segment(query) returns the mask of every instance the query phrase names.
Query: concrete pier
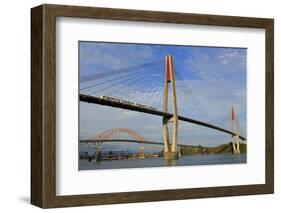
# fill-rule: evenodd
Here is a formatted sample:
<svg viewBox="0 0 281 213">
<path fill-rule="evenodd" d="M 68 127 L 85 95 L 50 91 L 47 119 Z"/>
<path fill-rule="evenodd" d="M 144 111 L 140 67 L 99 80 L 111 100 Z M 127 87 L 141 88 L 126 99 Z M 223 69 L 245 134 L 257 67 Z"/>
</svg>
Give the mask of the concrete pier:
<svg viewBox="0 0 281 213">
<path fill-rule="evenodd" d="M 96 162 L 102 161 L 101 160 L 101 156 L 102 158 L 101 152 L 100 148 L 99 150 L 98 148 L 96 151 Z"/>
</svg>

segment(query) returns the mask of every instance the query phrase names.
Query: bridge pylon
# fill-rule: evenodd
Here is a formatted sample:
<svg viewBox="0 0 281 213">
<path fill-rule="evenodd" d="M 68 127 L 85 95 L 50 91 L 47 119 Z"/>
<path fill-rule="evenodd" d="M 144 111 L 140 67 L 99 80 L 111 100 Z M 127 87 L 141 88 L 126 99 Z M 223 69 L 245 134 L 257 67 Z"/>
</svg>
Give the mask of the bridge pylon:
<svg viewBox="0 0 281 213">
<path fill-rule="evenodd" d="M 178 133 L 178 120 L 177 103 L 175 85 L 175 79 L 173 63 L 171 55 L 167 55 L 165 58 L 165 72 L 164 89 L 163 108 L 163 112 L 168 113 L 168 97 L 169 85 L 171 91 L 172 101 L 173 115 L 170 117 L 163 117 L 163 131 L 164 145 L 164 149 L 163 156 L 165 160 L 169 160 L 178 159 L 179 155 L 179 153 L 177 149 Z M 172 141 L 170 145 L 168 122 L 169 124 L 169 122 L 173 124 L 172 133 Z"/>
<path fill-rule="evenodd" d="M 234 107 L 231 107 L 231 131 L 235 133 L 235 135 L 232 135 L 231 138 L 232 148 L 233 154 L 240 154 L 240 148 L 239 135 L 239 131 L 237 118 L 236 113 Z"/>
</svg>

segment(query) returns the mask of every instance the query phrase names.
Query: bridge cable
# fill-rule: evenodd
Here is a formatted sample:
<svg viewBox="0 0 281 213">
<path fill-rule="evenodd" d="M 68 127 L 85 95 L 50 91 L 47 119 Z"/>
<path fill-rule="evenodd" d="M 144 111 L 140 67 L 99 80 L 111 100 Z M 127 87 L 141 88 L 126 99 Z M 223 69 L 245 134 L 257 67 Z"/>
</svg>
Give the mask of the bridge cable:
<svg viewBox="0 0 281 213">
<path fill-rule="evenodd" d="M 95 93 L 103 91 L 109 89 L 113 87 L 115 87 L 121 84 L 122 86 L 123 84 L 124 83 L 129 82 L 135 79 L 137 77 L 135 76 L 132 77 L 134 78 L 130 77 L 125 77 L 125 79 L 121 79 L 123 80 L 116 83 L 100 89 L 96 91 L 94 91 Z M 150 70 L 143 72 L 137 75 L 138 77 L 139 75 L 139 77 L 144 75 L 152 71 Z M 89 93 L 92 94 L 93 94 L 93 92 Z"/>
<path fill-rule="evenodd" d="M 155 64 L 161 63 L 164 60 L 162 59 L 160 60 L 158 60 L 147 63 L 137 65 L 124 68 L 117 69 L 115 70 L 110 70 L 112 71 L 98 73 L 88 76 L 81 77 L 80 80 L 81 83 L 89 81 L 96 80 L 101 78 L 105 78 L 111 76 L 124 73 L 135 71 L 139 69 L 151 66 Z"/>
<path fill-rule="evenodd" d="M 144 81 L 146 81 L 147 78 L 150 77 L 151 74 L 153 74 L 153 72 L 150 72 L 145 75 L 145 76 L 140 78 L 139 76 L 136 80 L 137 81 L 126 82 L 126 84 L 127 86 L 131 84 L 133 84 L 133 87 L 131 87 L 129 93 L 127 90 L 130 88 L 125 88 L 120 91 L 122 92 L 118 91 L 121 93 L 125 92 L 125 96 L 127 97 L 132 96 L 129 98 L 135 98 L 135 94 L 138 93 L 140 92 L 138 91 L 143 91 L 141 87 L 137 89 L 137 86 L 140 85 L 142 86 Z M 154 71 L 153 69 L 152 71 Z"/>
</svg>

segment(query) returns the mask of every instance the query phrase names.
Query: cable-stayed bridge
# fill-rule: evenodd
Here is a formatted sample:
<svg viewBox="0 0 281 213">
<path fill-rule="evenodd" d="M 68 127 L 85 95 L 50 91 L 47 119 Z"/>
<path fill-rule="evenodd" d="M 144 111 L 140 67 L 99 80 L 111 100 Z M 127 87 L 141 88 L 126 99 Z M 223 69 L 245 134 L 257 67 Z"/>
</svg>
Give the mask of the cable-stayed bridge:
<svg viewBox="0 0 281 213">
<path fill-rule="evenodd" d="M 86 76 L 80 78 L 80 94 L 79 98 L 81 102 L 84 102 L 135 111 L 161 117 L 163 118 L 162 127 L 163 127 L 164 151 L 164 159 L 178 159 L 178 121 L 186 122 L 202 126 L 216 130 L 230 135 L 232 140 L 233 148 L 233 153 L 239 153 L 239 140 L 246 141 L 246 138 L 239 134 L 237 117 L 234 108 L 231 109 L 231 129 L 224 128 L 205 122 L 190 118 L 184 115 L 188 109 L 187 104 L 182 104 L 183 100 L 188 100 L 187 92 L 181 89 L 188 89 L 189 87 L 184 79 L 174 66 L 172 56 L 167 55 L 164 60 L 159 60 L 147 63 L 129 67 L 106 71 Z M 169 134 L 168 123 L 172 124 L 172 130 L 171 143 Z M 97 139 L 94 143 L 103 142 L 109 142 L 104 139 L 99 141 Z M 83 139 L 81 143 L 91 140 Z M 127 140 L 126 142 L 135 142 L 133 141 Z M 177 103 L 180 99 L 180 104 Z"/>
</svg>

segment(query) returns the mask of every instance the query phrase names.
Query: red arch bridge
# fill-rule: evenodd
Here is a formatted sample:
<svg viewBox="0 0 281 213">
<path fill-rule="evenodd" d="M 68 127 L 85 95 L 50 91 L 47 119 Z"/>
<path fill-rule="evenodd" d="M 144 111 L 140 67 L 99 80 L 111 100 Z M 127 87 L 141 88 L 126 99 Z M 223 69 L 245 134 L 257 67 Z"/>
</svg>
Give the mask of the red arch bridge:
<svg viewBox="0 0 281 213">
<path fill-rule="evenodd" d="M 164 143 L 153 141 L 146 140 L 142 135 L 135 131 L 131 129 L 127 128 L 114 128 L 116 129 L 111 129 L 100 133 L 92 137 L 84 139 L 80 139 L 80 144 L 82 144 L 88 147 L 93 148 L 94 148 L 96 152 L 95 157 L 96 155 L 96 161 L 100 161 L 101 159 L 101 149 L 103 144 L 106 143 L 130 143 L 141 144 L 140 149 L 139 158 L 143 158 L 145 157 L 144 150 L 144 146 L 147 148 L 155 147 L 164 146 Z M 179 155 L 181 152 L 181 147 L 196 147 L 194 146 L 187 145 L 181 144 L 177 144 Z"/>
<path fill-rule="evenodd" d="M 119 143 L 117 142 L 128 143 L 135 143 L 145 145 L 150 145 L 163 146 L 164 144 L 160 142 L 147 140 L 140 134 L 137 132 L 131 129 L 127 128 L 114 128 L 116 129 L 111 129 L 98 134 L 96 136 L 88 138 L 83 139 L 79 139 L 81 144 L 89 145 L 93 145 L 94 148 L 99 149 L 100 149 L 103 143 L 110 143 L 114 142 Z M 178 144 L 178 147 L 193 147 L 189 145 L 179 144 Z M 125 136 L 129 136 L 129 138 L 127 137 Z"/>
</svg>

